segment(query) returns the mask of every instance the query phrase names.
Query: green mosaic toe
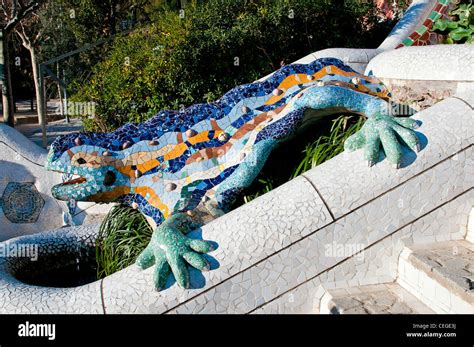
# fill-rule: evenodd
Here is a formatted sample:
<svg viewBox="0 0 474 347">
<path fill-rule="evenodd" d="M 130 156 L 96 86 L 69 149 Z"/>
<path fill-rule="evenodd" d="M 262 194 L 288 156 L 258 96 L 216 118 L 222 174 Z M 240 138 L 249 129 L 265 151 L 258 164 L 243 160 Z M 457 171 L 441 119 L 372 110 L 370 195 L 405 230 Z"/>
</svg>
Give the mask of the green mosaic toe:
<svg viewBox="0 0 474 347">
<path fill-rule="evenodd" d="M 136 260 L 136 264 L 142 269 L 146 269 L 150 267 L 155 264 L 155 257 L 152 248 L 148 246 L 139 256 Z"/>
<path fill-rule="evenodd" d="M 190 283 L 189 276 L 188 264 L 201 271 L 206 271 L 210 269 L 210 265 L 206 259 L 202 254 L 213 250 L 212 245 L 206 241 L 191 239 L 184 235 L 190 231 L 195 226 L 192 219 L 187 215 L 183 213 L 179 213 L 169 218 L 155 230 L 149 244 L 136 260 L 136 264 L 143 269 L 155 265 L 154 278 L 155 289 L 161 290 L 165 285 L 169 275 L 172 272 L 178 284 L 183 288 L 189 288 Z"/>
<path fill-rule="evenodd" d="M 347 138 L 344 144 L 345 150 L 352 151 L 362 148 L 365 145 L 366 141 L 365 137 L 362 131 L 358 131 L 358 132 L 351 136 Z"/>
<path fill-rule="evenodd" d="M 391 116 L 380 114 L 368 119 L 360 131 L 348 138 L 345 143 L 345 149 L 351 151 L 364 148 L 364 158 L 368 161 L 369 167 L 377 162 L 379 158 L 380 148 L 384 150 L 388 161 L 398 168 L 402 159 L 402 144 L 405 144 L 414 150 L 419 151 L 420 146 L 418 138 L 413 130 L 418 127 L 417 121 L 409 118 L 398 118 Z"/>
</svg>

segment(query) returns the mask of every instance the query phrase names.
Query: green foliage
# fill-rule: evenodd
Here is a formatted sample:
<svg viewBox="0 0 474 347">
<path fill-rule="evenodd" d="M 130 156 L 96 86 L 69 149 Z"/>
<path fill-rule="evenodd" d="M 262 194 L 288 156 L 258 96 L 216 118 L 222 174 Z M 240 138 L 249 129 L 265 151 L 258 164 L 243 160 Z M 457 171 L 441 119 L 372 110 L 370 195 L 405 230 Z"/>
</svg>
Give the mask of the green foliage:
<svg viewBox="0 0 474 347">
<path fill-rule="evenodd" d="M 98 278 L 103 278 L 132 264 L 136 258 L 147 245 L 152 235 L 152 229 L 144 216 L 138 211 L 126 206 L 114 206 L 110 211 L 100 226 L 96 250 L 97 272 Z"/>
<path fill-rule="evenodd" d="M 295 60 L 309 53 L 328 47 L 373 47 L 378 45 L 375 34 L 383 36 L 389 29 L 380 30 L 381 26 L 374 17 L 374 6 L 368 2 L 363 4 L 356 0 L 345 1 L 344 6 L 324 0 L 258 0 L 254 1 L 238 0 L 211 0 L 201 3 L 192 3 L 181 12 L 166 10 L 151 16 L 155 22 L 152 26 L 138 30 L 127 36 L 116 39 L 110 52 L 106 53 L 103 61 L 93 68 L 91 78 L 85 83 L 78 84 L 79 92 L 73 97 L 73 101 L 96 102 L 96 118 L 85 118 L 85 130 L 110 131 L 129 121 L 143 121 L 163 109 L 177 109 L 197 103 L 215 100 L 236 85 L 247 83 L 278 69 L 281 65 Z"/>
<path fill-rule="evenodd" d="M 255 181 L 243 194 L 242 198 L 235 203 L 234 207 L 237 207 L 254 199 L 270 191 L 280 185 L 298 176 L 324 162 L 343 152 L 344 148 L 344 143 L 347 138 L 360 130 L 366 118 L 356 116 L 352 116 L 342 115 L 324 125 L 324 121 L 320 121 L 317 125 L 309 128 L 306 134 L 301 134 L 296 138 L 282 145 L 273 151 L 268 161 Z M 283 153 L 279 153 L 282 149 L 286 151 Z M 318 139 L 312 142 L 314 138 Z"/>
<path fill-rule="evenodd" d="M 474 43 L 474 18 L 472 1 L 461 3 L 448 13 L 452 16 L 448 19 L 441 18 L 436 21 L 432 29 L 446 36 L 445 43 L 451 44 L 456 43 Z"/>
<path fill-rule="evenodd" d="M 92 67 L 102 60 L 111 47 L 108 41 L 111 37 L 151 22 L 150 13 L 158 13 L 164 8 L 175 8 L 169 5 L 176 2 L 161 0 L 55 0 L 46 2 L 37 12 L 37 21 L 35 31 L 41 33 L 37 51 L 42 62 L 62 55 L 90 44 L 94 45 L 97 42 L 106 42 L 88 49 L 82 52 L 63 59 L 54 65 L 49 66 L 53 72 L 68 84 L 68 91 L 70 95 L 77 92 L 76 88 L 87 81 L 90 75 Z"/>
<path fill-rule="evenodd" d="M 358 117 L 356 122 L 349 126 L 350 123 L 353 117 L 349 116 L 341 116 L 333 121 L 333 124 L 328 135 L 320 136 L 314 143 L 307 145 L 307 146 L 304 152 L 305 156 L 304 158 L 292 174 L 291 179 L 298 176 L 303 173 L 330 159 L 344 151 L 344 143 L 347 138 L 359 131 L 364 123 L 364 118 Z"/>
<path fill-rule="evenodd" d="M 256 192 L 252 194 L 248 194 L 243 196 L 244 203 L 247 203 L 252 200 L 266 193 L 270 192 L 274 188 L 274 184 L 272 178 L 271 178 L 261 177 L 263 178 L 259 178 L 252 184 L 254 187 L 258 187 Z"/>
</svg>

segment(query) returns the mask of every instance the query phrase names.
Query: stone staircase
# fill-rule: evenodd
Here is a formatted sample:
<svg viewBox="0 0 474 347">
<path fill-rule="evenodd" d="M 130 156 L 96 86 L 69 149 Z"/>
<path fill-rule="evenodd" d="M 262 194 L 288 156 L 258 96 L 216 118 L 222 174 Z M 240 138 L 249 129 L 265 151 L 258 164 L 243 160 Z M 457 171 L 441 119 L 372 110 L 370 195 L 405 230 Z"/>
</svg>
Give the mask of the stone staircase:
<svg viewBox="0 0 474 347">
<path fill-rule="evenodd" d="M 442 313 L 453 314 L 459 314 L 474 313 L 474 283 L 470 282 L 474 279 L 474 244 L 470 241 L 474 233 L 474 207 L 469 218 L 468 232 L 465 239 L 408 246 L 403 249 L 398 260 L 398 276 L 394 282 L 383 283 L 372 285 L 363 285 L 344 288 L 338 288 L 333 285 L 322 285 L 323 294 L 320 300 L 319 313 L 334 314 L 384 314 Z"/>
<path fill-rule="evenodd" d="M 361 286 L 329 290 L 323 297 L 321 303 L 321 309 L 320 313 L 325 314 L 398 314 L 435 313 L 429 308 L 397 283 L 382 284 Z"/>
</svg>

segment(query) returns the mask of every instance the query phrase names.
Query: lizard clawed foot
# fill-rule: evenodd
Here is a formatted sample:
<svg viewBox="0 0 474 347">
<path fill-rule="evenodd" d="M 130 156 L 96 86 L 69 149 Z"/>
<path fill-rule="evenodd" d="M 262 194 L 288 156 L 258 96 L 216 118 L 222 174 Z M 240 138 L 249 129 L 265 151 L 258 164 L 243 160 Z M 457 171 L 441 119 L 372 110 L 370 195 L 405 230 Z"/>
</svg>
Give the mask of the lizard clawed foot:
<svg viewBox="0 0 474 347">
<path fill-rule="evenodd" d="M 150 242 L 143 252 L 137 257 L 136 264 L 143 269 L 155 265 L 154 278 L 154 282 L 156 290 L 161 290 L 165 285 L 171 271 L 172 272 L 178 284 L 183 288 L 190 288 L 189 272 L 186 263 L 201 271 L 208 271 L 210 268 L 210 264 L 202 254 L 213 250 L 213 246 L 210 242 L 201 240 L 191 239 L 184 235 L 193 229 L 194 227 L 192 218 L 183 213 L 178 213 L 170 217 L 155 230 L 153 234 Z"/>
<path fill-rule="evenodd" d="M 402 151 L 399 139 L 400 137 L 405 144 L 417 152 L 421 151 L 421 146 L 418 138 L 413 130 L 419 127 L 417 121 L 410 118 L 401 118 L 385 115 L 379 115 L 368 119 L 360 131 L 348 138 L 344 144 L 345 150 L 352 151 L 357 149 L 364 148 L 364 157 L 368 162 L 368 166 L 371 167 L 378 161 L 380 146 L 382 146 L 386 154 L 388 160 L 396 169 L 400 168 L 402 157 Z"/>
</svg>

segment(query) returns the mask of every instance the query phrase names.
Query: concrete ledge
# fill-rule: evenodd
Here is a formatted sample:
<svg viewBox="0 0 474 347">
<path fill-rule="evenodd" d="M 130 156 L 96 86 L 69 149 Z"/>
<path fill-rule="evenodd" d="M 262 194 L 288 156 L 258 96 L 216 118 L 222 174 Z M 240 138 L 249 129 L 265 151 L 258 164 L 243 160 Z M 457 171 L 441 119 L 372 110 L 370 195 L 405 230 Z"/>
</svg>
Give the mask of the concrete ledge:
<svg viewBox="0 0 474 347">
<path fill-rule="evenodd" d="M 365 71 L 366 75 L 371 72 L 379 78 L 388 79 L 419 80 L 428 81 L 454 81 L 463 82 L 467 81 L 472 82 L 474 79 L 473 73 L 469 73 L 474 65 L 474 45 L 470 44 L 464 44 L 460 45 L 442 45 L 405 47 L 394 50 L 384 52 L 379 54 L 370 61 Z"/>
<path fill-rule="evenodd" d="M 47 155 L 47 151 L 43 148 L 38 146 L 32 142 L 22 134 L 13 128 L 0 123 L 0 145 L 8 147 L 13 151 L 17 153 L 25 159 L 36 165 L 43 166 Z"/>
<path fill-rule="evenodd" d="M 101 294 L 101 280 L 83 286 L 72 288 L 55 288 L 27 285 L 17 280 L 13 275 L 17 267 L 28 261 L 24 258 L 8 257 L 1 257 L 0 262 L 0 313 L 19 314 L 82 314 L 103 313 Z M 38 245 L 38 262 L 44 256 L 64 252 L 74 252 L 78 249 L 94 245 L 97 230 L 97 226 L 83 226 L 79 227 L 68 228 L 12 239 L 0 244 L 3 250 L 18 245 Z"/>
<path fill-rule="evenodd" d="M 450 158 L 458 160 L 459 152 L 474 144 L 474 112 L 465 101 L 455 98 L 449 98 L 413 116 L 414 119 L 418 119 L 423 124 L 417 131 L 421 140 L 422 150 L 419 154 L 405 149 L 402 164 L 400 170 L 395 170 L 385 161 L 381 153 L 380 160 L 372 169 L 367 169 L 367 164 L 362 159 L 363 155 L 361 151 L 354 153 L 345 152 L 335 158 L 320 165 L 304 174 L 317 188 L 325 202 L 336 217 L 342 216 L 367 203 L 377 196 L 391 189 L 410 178 L 418 175 L 444 160 Z M 466 190 L 473 186 L 473 178 L 464 173 L 463 179 L 459 183 L 461 188 Z M 474 172 L 472 160 L 468 154 L 465 165 L 469 165 L 469 172 Z M 407 201 L 402 207 L 410 205 Z"/>
<path fill-rule="evenodd" d="M 320 306 L 321 299 L 327 290 L 336 289 L 352 288 L 357 286 L 376 285 L 396 281 L 398 274 L 398 264 L 400 254 L 406 246 L 427 244 L 452 240 L 461 240 L 465 233 L 469 211 L 474 201 L 474 190 L 466 193 L 406 225 L 375 243 L 371 244 L 361 252 L 339 263 L 335 266 L 299 284 L 252 312 L 256 314 L 272 313 L 297 314 L 319 313 L 320 309 L 324 311 Z"/>
<path fill-rule="evenodd" d="M 474 245 L 466 241 L 451 241 L 449 242 L 439 243 L 421 246 L 413 246 L 405 248 L 400 257 L 398 282 L 412 294 L 429 305 L 436 313 L 474 313 L 474 292 L 469 290 L 465 277 L 472 278 L 472 266 L 474 262 Z"/>
<path fill-rule="evenodd" d="M 415 110 L 421 110 L 453 95 L 457 92 L 474 93 L 474 74 L 470 73 L 474 64 L 474 45 L 464 44 L 466 45 L 446 45 L 406 47 L 381 53 L 371 60 L 366 69 L 365 74 L 372 73 L 376 76 L 385 84 L 392 94 L 393 101 L 404 104 L 410 104 Z"/>
</svg>

